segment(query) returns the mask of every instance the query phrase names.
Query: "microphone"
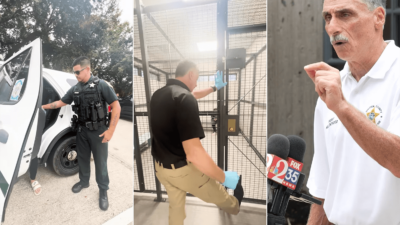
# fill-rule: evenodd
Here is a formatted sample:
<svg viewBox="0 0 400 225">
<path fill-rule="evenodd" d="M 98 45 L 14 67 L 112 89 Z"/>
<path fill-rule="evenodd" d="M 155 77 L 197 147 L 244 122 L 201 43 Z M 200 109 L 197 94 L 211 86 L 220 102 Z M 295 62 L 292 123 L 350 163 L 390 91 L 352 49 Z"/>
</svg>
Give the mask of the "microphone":
<svg viewBox="0 0 400 225">
<path fill-rule="evenodd" d="M 280 134 L 276 134 L 271 136 L 268 141 L 267 169 L 267 171 L 269 180 L 268 181 L 271 186 L 274 181 L 293 190 L 297 187 L 296 186 L 300 173 L 302 169 L 303 165 L 302 161 L 304 156 L 305 150 L 305 143 L 300 137 L 300 141 L 297 136 L 292 136 L 286 137 Z M 277 187 L 276 184 L 273 186 Z M 298 149 L 300 150 L 293 150 Z"/>
<path fill-rule="evenodd" d="M 292 135 L 287 136 L 287 137 L 290 143 L 289 154 L 288 156 L 300 162 L 301 162 L 301 167 L 302 167 L 303 164 L 302 164 L 306 148 L 306 144 L 304 140 L 298 136 Z M 290 198 L 297 189 L 298 194 L 299 193 L 301 192 L 302 185 L 305 178 L 305 175 L 300 173 L 302 168 L 296 167 L 297 170 L 293 169 L 293 177 L 295 173 L 298 177 L 296 183 L 297 185 L 294 190 L 288 190 L 287 188 L 283 194 L 282 202 L 281 206 L 279 210 L 279 215 L 280 215 L 284 216 L 287 209 L 287 208 Z"/>
<path fill-rule="evenodd" d="M 272 195 L 272 201 L 268 203 L 268 224 L 285 224 L 286 222 L 284 216 L 290 199 L 305 202 L 311 204 L 315 203 L 321 205 L 320 201 L 309 196 L 301 193 L 302 188 L 305 176 L 301 171 L 303 166 L 303 160 L 306 148 L 306 144 L 304 140 L 297 136 L 291 135 L 287 137 L 278 134 L 276 135 L 272 135 L 268 140 L 267 172 L 268 174 L 268 184 L 271 184 L 274 188 L 274 192 Z M 289 152 L 285 152 L 288 146 Z M 289 146 L 287 145 L 287 141 L 289 142 Z"/>
<path fill-rule="evenodd" d="M 268 154 L 272 154 L 277 156 L 281 158 L 287 158 L 290 153 L 289 151 L 290 147 L 290 143 L 289 139 L 285 136 L 280 134 L 272 134 L 268 140 L 267 145 L 267 150 Z"/>
<path fill-rule="evenodd" d="M 289 148 L 289 152 L 288 157 L 292 158 L 300 162 L 303 162 L 303 160 L 306 148 L 306 144 L 304 140 L 298 136 L 292 135 L 287 136 L 290 145 Z"/>
<path fill-rule="evenodd" d="M 267 146 L 267 175 L 268 175 L 271 167 L 274 166 L 273 173 L 274 172 L 278 173 L 279 169 L 283 170 L 285 168 L 279 168 L 278 166 L 278 171 L 275 170 L 277 162 L 276 160 L 274 165 L 273 164 L 274 158 L 279 161 L 279 159 L 286 159 L 289 154 L 290 143 L 288 138 L 286 136 L 279 134 L 274 134 L 268 139 Z M 282 185 L 272 180 L 268 177 L 267 181 L 268 191 L 268 210 L 272 209 L 272 206 L 276 207 L 276 202 L 280 202 L 277 199 L 277 193 L 276 189 L 280 188 Z M 273 213 L 268 212 L 267 220 L 268 224 L 277 225 L 281 225 L 286 224 L 286 220 L 284 216 L 277 215 L 271 214 Z M 272 187 L 273 190 L 271 190 L 271 185 Z"/>
<path fill-rule="evenodd" d="M 301 138 L 297 136 L 293 135 L 289 135 L 288 138 L 290 142 L 290 146 L 289 157 L 291 157 L 298 160 L 299 161 L 303 162 L 304 155 L 305 153 L 306 145 L 305 141 Z M 305 177 L 305 174 L 301 173 L 298 181 L 297 184 L 296 188 L 293 193 L 290 197 L 291 200 L 293 200 L 310 204 L 315 204 L 322 205 L 321 201 L 318 200 L 312 197 L 305 194 L 301 193 L 301 191 Z"/>
<path fill-rule="evenodd" d="M 278 190 L 273 199 L 270 212 L 273 214 L 280 216 L 284 216 L 288 203 L 290 196 L 295 189 L 300 176 L 303 165 L 302 163 L 305 151 L 305 144 L 304 140 L 294 135 L 286 137 L 289 141 L 289 152 L 287 160 L 279 159 L 274 158 L 274 160 L 271 164 L 270 168 L 271 168 L 268 172 L 268 178 L 277 182 L 281 185 Z M 285 164 L 283 169 L 280 164 Z"/>
<path fill-rule="evenodd" d="M 267 145 L 267 171 L 269 171 L 271 165 L 274 157 L 275 156 L 286 159 L 289 153 L 290 142 L 286 136 L 279 134 L 272 134 L 268 140 Z M 268 201 L 272 201 L 272 198 L 273 194 L 271 191 L 271 185 L 273 189 L 279 188 L 278 184 L 269 179 L 267 179 Z"/>
<path fill-rule="evenodd" d="M 278 215 L 283 196 L 283 191 L 287 188 L 281 185 L 285 183 L 284 181 L 288 168 L 289 163 L 285 160 L 289 156 L 290 144 L 289 140 L 286 136 L 279 134 L 274 134 L 268 139 L 267 148 L 268 153 L 267 156 L 267 164 L 268 186 L 269 195 L 268 204 L 269 213 L 268 220 L 272 224 L 281 223 L 285 220 L 284 216 Z M 272 186 L 272 192 L 270 186 Z"/>
</svg>

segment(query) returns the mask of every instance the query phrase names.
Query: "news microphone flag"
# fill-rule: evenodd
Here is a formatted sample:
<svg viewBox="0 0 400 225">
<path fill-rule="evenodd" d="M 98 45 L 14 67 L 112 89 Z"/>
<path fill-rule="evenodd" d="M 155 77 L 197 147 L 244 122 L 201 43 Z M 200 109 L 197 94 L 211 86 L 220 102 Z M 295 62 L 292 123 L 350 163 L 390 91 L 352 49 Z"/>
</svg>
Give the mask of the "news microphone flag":
<svg viewBox="0 0 400 225">
<path fill-rule="evenodd" d="M 295 190 L 303 165 L 304 164 L 289 157 L 285 160 L 277 156 L 272 154 L 267 154 L 267 164 L 268 178 L 276 182 L 293 190 Z"/>
</svg>

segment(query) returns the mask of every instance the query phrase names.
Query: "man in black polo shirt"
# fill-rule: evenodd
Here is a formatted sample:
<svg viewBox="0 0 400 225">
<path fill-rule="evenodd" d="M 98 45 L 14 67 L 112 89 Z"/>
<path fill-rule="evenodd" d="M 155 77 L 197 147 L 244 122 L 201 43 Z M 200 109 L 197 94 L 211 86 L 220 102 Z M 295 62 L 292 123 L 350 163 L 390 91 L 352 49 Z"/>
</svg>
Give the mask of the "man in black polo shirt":
<svg viewBox="0 0 400 225">
<path fill-rule="evenodd" d="M 214 162 L 204 149 L 200 141 L 205 136 L 199 116 L 198 102 L 191 92 L 197 85 L 197 80 L 199 76 L 199 72 L 196 65 L 190 61 L 182 61 L 177 67 L 175 75 L 176 79 L 169 79 L 166 86 L 156 91 L 153 95 L 150 104 L 150 112 L 151 119 L 150 123 L 153 135 L 152 142 L 152 154 L 156 161 L 156 176 L 165 187 L 169 197 L 169 225 L 182 225 L 186 216 L 185 211 L 185 203 L 186 193 L 188 192 L 208 203 L 213 203 L 225 211 L 231 214 L 238 214 L 240 203 L 243 197 L 243 192 L 242 185 L 238 184 L 239 178 L 238 174 L 235 172 L 221 170 Z M 234 196 L 230 196 L 222 185 L 234 190 Z"/>
</svg>

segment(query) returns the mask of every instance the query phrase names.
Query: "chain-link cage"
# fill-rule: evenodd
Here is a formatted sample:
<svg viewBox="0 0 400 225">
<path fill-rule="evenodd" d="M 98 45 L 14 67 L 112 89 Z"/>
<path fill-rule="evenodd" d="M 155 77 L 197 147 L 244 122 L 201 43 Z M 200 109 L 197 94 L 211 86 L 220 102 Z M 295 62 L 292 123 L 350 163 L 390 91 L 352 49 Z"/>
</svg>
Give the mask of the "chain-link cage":
<svg viewBox="0 0 400 225">
<path fill-rule="evenodd" d="M 265 31 L 229 35 L 227 41 L 230 49 L 237 48 L 245 48 L 247 52 L 246 60 L 250 62 L 243 69 L 229 71 L 227 78 L 229 93 L 226 94 L 225 104 L 232 108 L 229 115 L 240 115 L 240 136 L 228 136 L 227 161 L 229 170 L 238 172 L 243 178 L 242 184 L 245 191 L 245 199 L 266 200 L 266 191 L 265 164 L 258 158 L 257 151 L 265 160 L 266 142 L 266 51 L 259 51 L 266 45 L 266 32 Z M 166 80 L 174 78 L 175 68 L 181 60 L 186 59 L 193 61 L 199 69 L 199 78 L 195 90 L 207 88 L 213 85 L 217 68 L 217 3 L 209 3 L 190 7 L 171 9 L 146 13 L 142 15 L 149 70 L 150 93 L 152 94 L 158 89 L 166 85 Z M 140 158 L 142 163 L 145 191 L 155 192 L 156 188 L 147 111 L 146 93 L 142 65 L 142 47 L 140 43 L 138 22 L 135 15 L 134 34 L 134 71 L 134 103 L 140 149 Z M 217 153 L 225 149 L 218 149 L 218 120 L 223 120 L 218 110 L 217 91 L 205 97 L 198 100 L 201 121 L 205 134 L 205 138 L 201 140 L 203 147 L 217 164 Z M 228 27 L 248 26 L 266 23 L 266 2 L 255 0 L 238 1 L 230 0 L 228 4 Z M 139 183 L 136 183 L 139 174 L 135 171 L 135 191 L 139 191 Z M 204 51 L 202 45 L 212 49 Z M 162 185 L 162 192 L 166 189 Z M 135 154 L 135 164 L 137 159 Z"/>
<path fill-rule="evenodd" d="M 231 70 L 228 74 L 236 74 L 236 81 L 230 81 L 228 97 L 228 115 L 239 115 L 239 136 L 228 136 L 228 170 L 236 171 L 242 175 L 242 185 L 245 192 L 244 197 L 249 199 L 262 200 L 266 200 L 266 167 L 265 163 L 266 147 L 266 42 L 266 30 L 256 31 L 246 30 L 240 31 L 228 35 L 227 48 L 232 49 L 242 48 L 246 49 L 246 62 L 245 67 L 239 70 Z M 266 1 L 258 0 L 233 0 L 228 2 L 228 28 L 241 26 L 244 27 L 254 25 L 265 24 L 266 13 L 265 9 L 266 5 Z"/>
</svg>

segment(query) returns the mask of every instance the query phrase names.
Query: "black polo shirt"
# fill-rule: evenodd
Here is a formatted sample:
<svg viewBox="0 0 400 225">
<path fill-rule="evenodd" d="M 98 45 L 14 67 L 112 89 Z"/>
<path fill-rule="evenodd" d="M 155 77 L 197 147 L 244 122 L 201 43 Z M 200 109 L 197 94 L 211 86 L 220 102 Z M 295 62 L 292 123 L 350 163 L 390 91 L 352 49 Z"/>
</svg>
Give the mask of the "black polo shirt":
<svg viewBox="0 0 400 225">
<path fill-rule="evenodd" d="M 194 138 L 204 138 L 205 136 L 199 116 L 198 102 L 185 84 L 178 80 L 174 79 L 167 80 L 166 86 L 156 91 L 153 95 L 150 102 L 150 125 L 153 133 L 152 144 L 152 154 L 155 159 L 165 164 L 172 164 L 182 160 L 186 160 L 186 156 L 181 142 Z"/>
</svg>

